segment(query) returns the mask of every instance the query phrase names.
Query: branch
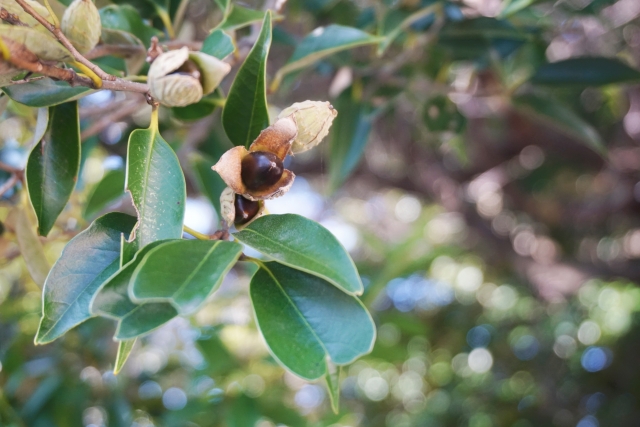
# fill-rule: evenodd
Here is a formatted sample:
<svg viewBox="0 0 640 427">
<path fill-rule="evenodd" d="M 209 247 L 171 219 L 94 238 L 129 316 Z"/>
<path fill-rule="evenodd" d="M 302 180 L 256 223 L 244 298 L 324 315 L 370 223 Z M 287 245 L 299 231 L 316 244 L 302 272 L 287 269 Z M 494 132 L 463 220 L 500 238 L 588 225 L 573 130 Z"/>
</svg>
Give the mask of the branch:
<svg viewBox="0 0 640 427">
<path fill-rule="evenodd" d="M 0 187 L 0 197 L 1 197 L 8 191 L 15 186 L 19 179 L 17 173 L 13 173 L 7 181 L 1 186 Z"/>
<path fill-rule="evenodd" d="M 67 48 L 71 54 L 78 63 L 82 64 L 88 68 L 104 81 L 112 81 L 116 80 L 116 77 L 108 74 L 87 59 L 75 49 L 75 48 L 62 32 L 61 29 L 53 25 L 38 13 L 24 0 L 15 0 L 22 8 L 55 36 L 65 48 Z"/>
<path fill-rule="evenodd" d="M 19 18 L 18 15 L 14 14 L 11 13 L 4 8 L 0 8 L 0 20 L 1 20 L 11 25 L 24 26 L 28 26 L 27 24 L 22 22 Z"/>
<path fill-rule="evenodd" d="M 142 108 L 142 104 L 138 102 L 130 102 L 129 104 L 121 107 L 109 114 L 104 116 L 98 120 L 95 121 L 81 133 L 81 139 L 83 140 L 99 133 L 107 127 L 123 118 L 131 115 Z"/>
</svg>

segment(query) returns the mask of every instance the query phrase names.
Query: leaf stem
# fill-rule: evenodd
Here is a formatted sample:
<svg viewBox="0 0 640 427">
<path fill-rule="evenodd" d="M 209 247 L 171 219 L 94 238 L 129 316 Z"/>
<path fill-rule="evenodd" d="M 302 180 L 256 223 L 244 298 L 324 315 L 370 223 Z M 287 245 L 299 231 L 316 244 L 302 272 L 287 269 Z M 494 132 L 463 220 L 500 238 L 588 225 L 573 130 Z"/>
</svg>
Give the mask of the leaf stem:
<svg viewBox="0 0 640 427">
<path fill-rule="evenodd" d="M 185 225 L 183 225 L 183 230 L 187 233 L 200 240 L 210 240 L 209 236 L 199 232 Z"/>
<path fill-rule="evenodd" d="M 48 0 L 44 0 L 44 4 L 48 11 L 50 15 L 54 25 L 57 27 L 61 24 L 60 23 L 50 4 Z"/>
<path fill-rule="evenodd" d="M 91 79 L 95 87 L 99 89 L 102 88 L 103 84 L 102 79 L 96 75 L 96 73 L 92 70 L 83 64 L 77 61 L 73 61 L 71 64 L 81 70 L 85 75 Z"/>
</svg>

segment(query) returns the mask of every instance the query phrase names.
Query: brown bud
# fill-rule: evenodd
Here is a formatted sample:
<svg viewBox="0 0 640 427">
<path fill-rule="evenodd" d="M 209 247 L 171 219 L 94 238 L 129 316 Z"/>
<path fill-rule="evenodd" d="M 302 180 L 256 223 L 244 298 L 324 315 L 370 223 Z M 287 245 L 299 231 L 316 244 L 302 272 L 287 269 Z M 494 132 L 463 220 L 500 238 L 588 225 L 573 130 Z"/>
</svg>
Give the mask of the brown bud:
<svg viewBox="0 0 640 427">
<path fill-rule="evenodd" d="M 293 116 L 297 127 L 297 135 L 291 147 L 291 151 L 294 155 L 308 150 L 319 144 L 327 135 L 334 119 L 337 115 L 337 110 L 333 108 L 329 102 L 313 101 L 303 101 L 305 102 L 295 103 L 281 112 L 278 117 L 280 118 Z"/>
</svg>

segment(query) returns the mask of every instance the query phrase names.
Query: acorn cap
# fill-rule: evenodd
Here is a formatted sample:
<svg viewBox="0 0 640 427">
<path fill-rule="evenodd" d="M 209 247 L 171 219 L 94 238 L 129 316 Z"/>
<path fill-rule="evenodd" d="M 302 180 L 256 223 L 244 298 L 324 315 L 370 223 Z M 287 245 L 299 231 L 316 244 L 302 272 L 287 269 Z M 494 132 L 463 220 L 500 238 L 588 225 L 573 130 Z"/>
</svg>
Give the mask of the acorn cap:
<svg viewBox="0 0 640 427">
<path fill-rule="evenodd" d="M 65 11 L 62 18 L 60 27 L 62 31 L 80 53 L 85 54 L 94 48 L 99 42 L 102 28 L 99 11 L 91 0 L 74 0 Z"/>
<path fill-rule="evenodd" d="M 297 128 L 297 135 L 292 144 L 291 150 L 292 154 L 300 153 L 308 150 L 319 144 L 327 135 L 334 119 L 337 115 L 337 111 L 329 102 L 315 101 L 307 101 L 295 103 L 280 112 L 278 118 L 290 117 L 294 117 Z"/>
</svg>

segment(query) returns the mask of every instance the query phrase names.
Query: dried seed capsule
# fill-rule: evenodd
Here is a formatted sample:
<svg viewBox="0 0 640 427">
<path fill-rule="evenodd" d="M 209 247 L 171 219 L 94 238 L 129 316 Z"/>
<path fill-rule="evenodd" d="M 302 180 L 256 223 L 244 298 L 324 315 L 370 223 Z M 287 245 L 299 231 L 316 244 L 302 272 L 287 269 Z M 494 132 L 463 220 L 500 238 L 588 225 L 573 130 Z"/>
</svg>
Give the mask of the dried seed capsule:
<svg viewBox="0 0 640 427">
<path fill-rule="evenodd" d="M 242 160 L 241 165 L 241 174 L 242 180 L 247 189 L 251 191 L 257 191 L 271 186 L 277 183 L 283 174 L 284 168 L 281 160 L 274 153 L 256 151 L 248 153 Z"/>
<path fill-rule="evenodd" d="M 9 13 L 15 15 L 20 21 L 22 23 L 43 33 L 49 34 L 49 31 L 34 18 L 29 14 L 14 0 L 0 0 L 0 7 L 5 9 Z M 34 0 L 24 0 L 30 6 L 41 16 L 52 24 L 55 23 L 46 7 Z"/>
<path fill-rule="evenodd" d="M 237 226 L 246 224 L 252 220 L 260 211 L 262 202 L 258 201 L 253 201 L 249 200 L 238 194 L 236 194 L 234 204 L 235 209 L 235 213 L 234 224 Z"/>
<path fill-rule="evenodd" d="M 97 8 L 91 0 L 74 0 L 64 12 L 61 23 L 61 30 L 79 52 L 83 54 L 87 53 L 98 44 L 102 30 L 100 16 Z"/>
<path fill-rule="evenodd" d="M 313 101 L 303 101 L 305 102 L 295 103 L 280 112 L 278 118 L 293 116 L 297 127 L 297 135 L 291 147 L 291 151 L 294 155 L 308 150 L 319 144 L 325 137 L 328 133 L 334 119 L 337 115 L 337 110 L 333 108 L 329 102 Z"/>
</svg>

